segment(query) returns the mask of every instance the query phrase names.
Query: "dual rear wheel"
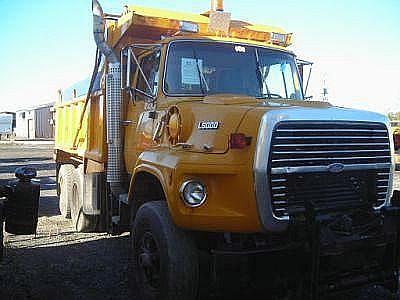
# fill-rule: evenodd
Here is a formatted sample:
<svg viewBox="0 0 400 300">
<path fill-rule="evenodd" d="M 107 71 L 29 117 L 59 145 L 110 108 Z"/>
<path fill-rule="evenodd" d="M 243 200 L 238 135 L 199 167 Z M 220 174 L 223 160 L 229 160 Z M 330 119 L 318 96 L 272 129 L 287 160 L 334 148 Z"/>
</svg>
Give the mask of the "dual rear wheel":
<svg viewBox="0 0 400 300">
<path fill-rule="evenodd" d="M 83 165 L 79 165 L 76 169 L 72 164 L 66 164 L 60 166 L 57 179 L 59 195 L 59 209 L 62 216 L 66 218 L 70 218 L 72 221 L 72 226 L 75 231 L 80 232 L 91 232 L 96 230 L 98 216 L 92 215 L 88 215 L 83 212 L 84 182 L 84 176 Z"/>
</svg>

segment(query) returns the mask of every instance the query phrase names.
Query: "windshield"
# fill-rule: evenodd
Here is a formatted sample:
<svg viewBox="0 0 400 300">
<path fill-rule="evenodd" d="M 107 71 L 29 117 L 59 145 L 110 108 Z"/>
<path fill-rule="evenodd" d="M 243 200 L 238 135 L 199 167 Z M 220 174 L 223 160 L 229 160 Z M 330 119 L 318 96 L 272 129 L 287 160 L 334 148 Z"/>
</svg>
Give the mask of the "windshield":
<svg viewBox="0 0 400 300">
<path fill-rule="evenodd" d="M 167 61 L 166 74 L 164 84 L 165 92 L 169 95 L 198 95 L 228 94 L 243 95 L 259 98 L 303 100 L 299 77 L 293 55 L 280 51 L 259 47 L 225 43 L 216 43 L 184 41 L 180 42 L 173 42 L 170 46 Z"/>
</svg>

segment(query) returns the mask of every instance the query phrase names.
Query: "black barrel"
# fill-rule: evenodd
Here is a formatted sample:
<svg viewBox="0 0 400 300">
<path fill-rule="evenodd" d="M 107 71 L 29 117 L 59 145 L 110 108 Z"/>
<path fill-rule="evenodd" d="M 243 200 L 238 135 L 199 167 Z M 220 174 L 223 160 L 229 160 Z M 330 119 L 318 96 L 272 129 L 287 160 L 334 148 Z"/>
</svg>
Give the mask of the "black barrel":
<svg viewBox="0 0 400 300">
<path fill-rule="evenodd" d="M 5 206 L 6 217 L 5 218 L 5 231 L 12 234 L 21 235 L 34 234 L 36 233 L 38 218 L 38 212 L 40 193 L 40 184 L 31 181 L 32 178 L 36 177 L 36 170 L 28 167 L 21 167 L 16 170 L 15 174 L 18 179 L 10 182 L 7 187 L 8 191 L 8 199 Z"/>
</svg>

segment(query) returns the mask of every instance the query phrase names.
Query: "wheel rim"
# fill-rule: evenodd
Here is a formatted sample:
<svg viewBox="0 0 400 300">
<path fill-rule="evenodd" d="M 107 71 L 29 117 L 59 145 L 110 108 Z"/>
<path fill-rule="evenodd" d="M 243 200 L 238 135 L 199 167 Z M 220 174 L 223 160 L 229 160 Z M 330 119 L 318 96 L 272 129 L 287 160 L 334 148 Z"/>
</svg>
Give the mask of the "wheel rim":
<svg viewBox="0 0 400 300">
<path fill-rule="evenodd" d="M 140 240 L 138 246 L 138 253 L 137 260 L 139 268 L 140 277 L 141 277 L 144 284 L 147 288 L 149 292 L 154 293 L 158 293 L 160 286 L 160 254 L 158 245 L 151 232 L 147 231 L 143 235 Z"/>
</svg>

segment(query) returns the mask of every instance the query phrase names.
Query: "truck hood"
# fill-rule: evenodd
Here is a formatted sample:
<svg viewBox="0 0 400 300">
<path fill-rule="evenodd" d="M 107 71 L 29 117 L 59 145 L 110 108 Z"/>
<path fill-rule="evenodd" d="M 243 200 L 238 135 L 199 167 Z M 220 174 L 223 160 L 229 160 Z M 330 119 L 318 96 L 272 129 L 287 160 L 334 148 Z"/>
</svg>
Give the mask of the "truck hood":
<svg viewBox="0 0 400 300">
<path fill-rule="evenodd" d="M 195 152 L 219 154 L 227 152 L 229 148 L 229 136 L 236 131 L 246 113 L 255 107 L 252 105 L 245 105 L 241 104 L 229 105 L 224 105 L 209 103 L 202 101 L 197 102 L 182 102 L 177 105 L 181 113 L 183 125 L 183 134 L 185 142 L 191 145 L 190 151 Z M 185 131 L 190 127 L 190 132 Z"/>
<path fill-rule="evenodd" d="M 258 132 L 258 127 L 262 118 L 267 116 L 272 124 L 279 120 L 320 120 L 367 121 L 380 122 L 388 125 L 388 119 L 383 115 L 372 112 L 338 107 L 334 107 L 330 103 L 315 101 L 273 100 L 258 100 L 251 97 L 247 97 L 231 95 L 217 95 L 215 96 L 207 96 L 203 101 L 193 102 L 182 102 L 178 104 L 180 110 L 185 111 L 184 115 L 190 115 L 190 124 L 191 132 L 186 134 L 188 143 L 192 145 L 191 151 L 198 152 L 205 152 L 219 154 L 228 152 L 229 146 L 229 138 L 232 133 L 241 132 L 242 127 L 252 127 L 257 132 L 253 132 L 252 136 Z M 254 123 L 252 125 L 246 124 L 248 122 Z"/>
<path fill-rule="evenodd" d="M 336 107 L 329 104 L 323 105 L 315 102 L 313 103 L 307 102 L 303 104 L 296 103 L 296 105 L 280 106 L 270 106 L 256 107 L 252 110 L 257 111 L 268 112 L 269 118 L 283 120 L 316 120 L 339 121 L 367 121 L 384 123 L 388 125 L 389 121 L 387 117 L 381 114 L 369 111 L 339 107 Z"/>
</svg>

